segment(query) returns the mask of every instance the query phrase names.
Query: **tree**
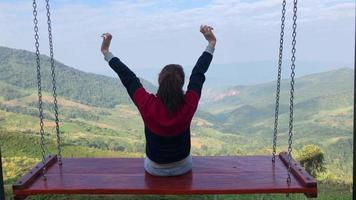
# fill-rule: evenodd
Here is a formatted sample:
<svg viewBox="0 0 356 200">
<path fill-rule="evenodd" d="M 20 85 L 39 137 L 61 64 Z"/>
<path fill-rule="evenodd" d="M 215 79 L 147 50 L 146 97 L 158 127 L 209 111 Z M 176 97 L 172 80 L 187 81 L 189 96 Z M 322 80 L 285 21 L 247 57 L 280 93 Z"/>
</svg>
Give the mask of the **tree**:
<svg viewBox="0 0 356 200">
<path fill-rule="evenodd" d="M 300 163 L 305 169 L 305 170 L 313 176 L 316 177 L 317 174 L 325 171 L 324 160 L 324 154 L 322 150 L 318 146 L 314 145 L 307 145 L 302 148 L 302 149 L 297 157 L 297 159 Z"/>
</svg>

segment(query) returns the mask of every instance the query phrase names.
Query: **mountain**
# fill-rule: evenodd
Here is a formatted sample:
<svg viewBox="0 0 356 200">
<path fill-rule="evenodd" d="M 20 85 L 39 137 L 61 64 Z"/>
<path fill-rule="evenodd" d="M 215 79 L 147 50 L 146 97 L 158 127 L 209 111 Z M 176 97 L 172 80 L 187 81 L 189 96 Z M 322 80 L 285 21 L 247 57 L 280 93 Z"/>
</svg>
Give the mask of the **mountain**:
<svg viewBox="0 0 356 200">
<path fill-rule="evenodd" d="M 264 130 L 269 130 L 272 128 L 275 106 L 275 92 L 276 82 L 247 86 L 237 86 L 226 89 L 222 91 L 215 91 L 209 100 L 202 104 L 202 109 L 215 115 L 220 121 L 220 125 L 226 131 L 242 133 L 249 133 Z M 294 108 L 295 112 L 294 117 L 298 120 L 304 121 L 308 119 L 310 120 L 321 120 L 327 117 L 328 114 L 342 110 L 346 113 L 340 113 L 336 116 L 332 115 L 329 120 L 343 117 L 347 118 L 350 113 L 353 102 L 353 84 L 354 71 L 348 68 L 342 68 L 342 69 L 304 76 L 295 80 Z M 280 107 L 279 114 L 282 122 L 287 122 L 289 114 L 289 101 L 290 91 L 289 80 L 282 80 L 281 86 Z M 286 127 L 286 123 L 282 124 Z"/>
<path fill-rule="evenodd" d="M 213 60 L 206 74 L 206 81 L 204 84 L 204 89 L 218 89 L 222 87 L 230 87 L 234 85 L 254 85 L 269 82 L 275 80 L 277 76 L 277 61 L 255 61 L 224 64 L 215 64 L 214 60 Z M 335 70 L 343 67 L 351 69 L 354 64 L 347 62 L 316 62 L 300 61 L 298 60 L 296 64 L 296 75 L 298 78 L 310 74 L 312 74 Z M 146 68 L 144 69 L 140 69 L 140 74 L 152 83 L 157 83 L 157 75 L 161 69 L 157 68 Z M 284 60 L 282 68 L 282 77 L 290 77 L 290 60 Z M 193 67 L 192 65 L 189 66 L 183 65 L 187 80 L 189 80 L 190 73 Z"/>
<path fill-rule="evenodd" d="M 57 68 L 60 129 L 63 140 L 63 152 L 66 157 L 77 156 L 83 157 L 90 156 L 143 156 L 145 149 L 145 139 L 141 117 L 118 79 L 82 72 L 56 62 Z M 316 145 L 324 151 L 327 172 L 318 176 L 319 180 L 343 181 L 349 183 L 352 172 L 352 151 L 353 77 L 354 71 L 347 68 L 304 76 L 296 79 L 293 150 L 296 154 L 306 145 L 311 144 Z M 192 147 L 192 155 L 205 155 L 270 154 L 273 130 L 275 81 L 261 84 L 237 86 L 215 90 L 204 91 L 202 95 L 207 98 L 201 103 L 191 125 Z M 0 47 L 0 144 L 3 148 L 5 179 L 10 183 L 40 159 L 38 125 L 37 92 L 35 76 L 34 54 L 30 52 Z M 49 151 L 55 154 L 56 148 L 55 126 L 51 102 L 51 87 L 48 57 L 42 56 L 43 63 L 44 110 L 45 140 Z M 289 80 L 282 80 L 278 141 L 278 151 L 286 150 L 288 138 Z M 143 81 L 146 87 L 154 91 L 156 88 L 150 83 Z"/>
<path fill-rule="evenodd" d="M 232 110 L 242 105 L 248 104 L 257 107 L 265 106 L 267 104 L 274 105 L 275 101 L 276 81 L 272 82 L 254 85 L 247 85 L 237 86 L 215 90 L 210 90 L 205 92 L 206 98 L 203 107 L 204 109 L 214 113 Z M 309 100 L 320 98 L 337 96 L 341 94 L 349 95 L 353 93 L 353 84 L 354 71 L 349 68 L 341 68 L 341 69 L 320 73 L 312 74 L 295 79 L 295 103 L 297 107 L 300 103 L 305 103 Z M 290 92 L 289 93 L 290 85 L 290 79 L 285 79 L 281 81 L 281 94 L 280 101 L 283 111 L 283 106 L 288 105 Z"/>
<path fill-rule="evenodd" d="M 353 105 L 353 96 L 354 90 L 353 86 L 354 70 L 347 68 L 341 68 L 341 69 L 304 76 L 296 79 L 295 81 L 293 143 L 294 148 L 299 148 L 305 144 L 315 144 L 321 147 L 325 152 L 325 156 L 336 171 L 351 173 L 352 156 L 348 153 L 352 151 Z M 256 146 L 264 145 L 267 146 L 271 143 L 273 131 L 275 106 L 275 93 L 276 82 L 267 83 L 247 86 L 236 86 L 222 90 L 212 91 L 209 98 L 200 108 L 210 113 L 218 122 L 215 128 L 222 132 L 239 134 L 237 135 L 247 137 L 251 140 L 249 151 L 255 151 Z M 288 139 L 289 117 L 289 99 L 290 91 L 289 80 L 283 80 L 281 90 L 279 118 L 278 145 L 286 147 Z"/>
<path fill-rule="evenodd" d="M 118 79 L 90 73 L 86 73 L 67 66 L 55 60 L 57 85 L 57 91 L 58 95 L 75 101 L 89 105 L 107 107 L 113 107 L 119 104 L 127 104 L 131 101 L 126 91 L 126 90 Z M 15 98 L 27 94 L 20 91 L 22 90 L 34 92 L 37 89 L 35 54 L 29 51 L 12 49 L 4 47 L 0 47 L 0 79 L 2 90 L 14 96 L 7 98 Z M 42 87 L 44 92 L 52 93 L 52 88 L 50 68 L 50 58 L 44 55 L 41 55 L 41 63 Z M 157 87 L 145 80 L 141 79 L 144 86 L 150 91 L 155 91 Z"/>
</svg>

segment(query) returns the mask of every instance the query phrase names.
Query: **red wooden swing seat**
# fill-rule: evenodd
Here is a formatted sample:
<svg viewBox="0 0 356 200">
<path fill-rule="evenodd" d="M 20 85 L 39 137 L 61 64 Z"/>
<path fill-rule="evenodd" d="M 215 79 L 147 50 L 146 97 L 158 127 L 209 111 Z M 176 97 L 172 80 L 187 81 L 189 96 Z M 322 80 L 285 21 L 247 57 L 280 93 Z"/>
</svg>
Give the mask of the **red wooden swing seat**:
<svg viewBox="0 0 356 200">
<path fill-rule="evenodd" d="M 14 199 L 24 199 L 28 196 L 33 195 L 58 194 L 148 194 L 171 195 L 194 194 L 248 194 L 271 193 L 303 193 L 308 197 L 317 197 L 317 184 L 314 178 L 309 175 L 298 163 L 292 160 L 292 170 L 291 183 L 289 187 L 286 181 L 287 175 L 288 156 L 286 151 L 277 156 L 274 166 L 271 162 L 271 156 L 247 156 L 225 157 L 193 157 L 193 168 L 192 172 L 181 176 L 171 177 L 157 177 L 149 175 L 143 170 L 143 158 L 65 158 L 61 167 L 57 164 L 57 156 L 50 156 L 46 161 L 47 172 L 45 181 L 41 176 L 42 163 L 39 164 L 19 180 L 13 186 Z"/>
</svg>

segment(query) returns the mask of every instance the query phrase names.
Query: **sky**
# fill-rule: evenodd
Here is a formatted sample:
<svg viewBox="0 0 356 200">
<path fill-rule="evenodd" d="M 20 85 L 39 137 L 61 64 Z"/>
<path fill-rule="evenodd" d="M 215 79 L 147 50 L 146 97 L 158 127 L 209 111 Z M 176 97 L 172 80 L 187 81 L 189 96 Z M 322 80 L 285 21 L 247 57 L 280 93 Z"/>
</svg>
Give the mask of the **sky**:
<svg viewBox="0 0 356 200">
<path fill-rule="evenodd" d="M 65 64 L 84 71 L 108 75 L 114 75 L 105 62 L 100 52 L 101 37 L 102 32 L 110 32 L 113 36 L 111 51 L 134 70 L 146 72 L 161 69 L 165 64 L 178 63 L 184 66 L 192 66 L 205 48 L 207 43 L 199 32 L 199 25 L 206 24 L 213 26 L 218 41 L 214 58 L 213 65 L 258 62 L 276 62 L 278 54 L 281 9 L 281 0 L 127 0 L 51 0 L 52 23 L 55 58 Z M 353 0 L 303 0 L 298 2 L 297 62 L 312 62 L 325 63 L 326 68 L 329 65 L 340 65 L 352 67 L 354 53 L 355 35 L 355 4 Z M 0 0 L 0 46 L 34 51 L 33 30 L 32 1 L 26 0 Z M 39 15 L 40 43 L 41 53 L 48 54 L 47 26 L 44 0 L 38 2 Z M 287 0 L 287 9 L 285 37 L 285 59 L 289 60 L 291 47 L 292 13 L 292 1 Z"/>
</svg>

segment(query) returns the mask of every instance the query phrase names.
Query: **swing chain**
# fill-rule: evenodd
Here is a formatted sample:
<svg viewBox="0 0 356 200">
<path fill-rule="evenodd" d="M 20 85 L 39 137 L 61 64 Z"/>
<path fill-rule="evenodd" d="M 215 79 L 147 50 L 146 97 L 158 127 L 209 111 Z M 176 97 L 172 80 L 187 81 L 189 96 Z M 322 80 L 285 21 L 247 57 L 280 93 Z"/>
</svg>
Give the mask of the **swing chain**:
<svg viewBox="0 0 356 200">
<path fill-rule="evenodd" d="M 37 9 L 37 5 L 36 0 L 33 0 L 33 12 L 34 20 L 33 18 L 35 35 L 34 37 L 35 39 L 35 43 L 36 53 L 35 51 L 36 56 L 37 76 L 38 96 L 38 104 L 40 123 L 40 144 L 42 159 L 43 167 L 44 165 L 42 172 L 43 178 L 46 179 L 45 172 L 46 174 L 45 159 L 46 161 L 45 155 L 46 157 L 45 144 L 45 140 L 44 136 L 45 134 L 44 130 L 43 113 L 42 89 L 41 84 L 41 73 L 40 60 L 39 41 L 38 28 Z"/>
<path fill-rule="evenodd" d="M 294 87 L 295 83 L 294 79 L 295 75 L 295 64 L 296 56 L 295 58 L 296 48 L 296 40 L 297 30 L 296 32 L 297 26 L 297 4 L 298 0 L 294 0 L 293 15 L 293 24 L 292 43 L 292 47 L 291 68 L 291 78 L 290 87 L 291 85 L 290 92 L 290 109 L 289 126 L 289 130 L 288 151 L 288 174 L 287 183 L 290 184 L 291 182 L 291 159 L 292 147 L 293 127 L 293 121 L 294 101 Z"/>
<path fill-rule="evenodd" d="M 281 77 L 283 53 L 284 34 L 285 22 L 286 4 L 286 0 L 283 0 L 282 7 L 281 27 L 280 38 L 279 54 L 278 65 L 278 69 L 277 84 L 276 93 L 275 112 L 274 130 L 273 141 L 273 147 L 272 158 L 272 162 L 275 163 L 276 148 L 278 129 L 278 125 L 279 107 L 280 93 Z"/>
<path fill-rule="evenodd" d="M 47 19 L 48 31 L 48 35 L 50 52 L 50 56 L 51 72 L 52 79 L 53 99 L 53 106 L 55 115 L 56 133 L 57 144 L 58 156 L 58 161 L 59 165 L 62 165 L 62 158 L 61 153 L 62 151 L 61 146 L 61 142 L 59 124 L 57 97 L 56 89 L 56 85 L 55 66 L 54 60 L 53 41 L 52 33 L 51 18 L 50 7 L 49 0 L 46 0 Z"/>
</svg>

